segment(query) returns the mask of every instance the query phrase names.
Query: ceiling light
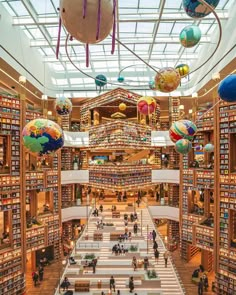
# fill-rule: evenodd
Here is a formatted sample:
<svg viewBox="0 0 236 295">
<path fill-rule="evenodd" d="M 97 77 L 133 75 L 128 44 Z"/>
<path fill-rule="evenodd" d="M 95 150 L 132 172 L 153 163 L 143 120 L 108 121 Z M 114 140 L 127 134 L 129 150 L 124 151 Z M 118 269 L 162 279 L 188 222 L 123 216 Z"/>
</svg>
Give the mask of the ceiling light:
<svg viewBox="0 0 236 295">
<path fill-rule="evenodd" d="M 192 98 L 197 98 L 198 97 L 198 93 L 197 92 L 193 92 L 195 93 L 192 93 Z"/>
<path fill-rule="evenodd" d="M 19 76 L 19 83 L 24 84 L 26 83 L 26 77 L 24 76 Z"/>
<path fill-rule="evenodd" d="M 43 100 L 48 100 L 48 96 L 44 94 L 41 96 L 42 101 Z"/>
</svg>

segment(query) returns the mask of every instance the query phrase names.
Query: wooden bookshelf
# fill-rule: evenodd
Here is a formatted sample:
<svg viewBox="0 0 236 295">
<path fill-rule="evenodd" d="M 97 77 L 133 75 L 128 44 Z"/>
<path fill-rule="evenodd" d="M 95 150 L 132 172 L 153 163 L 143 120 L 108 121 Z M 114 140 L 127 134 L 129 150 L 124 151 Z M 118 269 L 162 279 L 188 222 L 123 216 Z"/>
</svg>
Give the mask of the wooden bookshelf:
<svg viewBox="0 0 236 295">
<path fill-rule="evenodd" d="M 2 240 L 1 244 L 0 259 L 0 269 L 1 273 L 0 278 L 0 294 L 5 294 L 12 295 L 18 293 L 23 293 L 25 289 L 25 283 L 24 278 L 22 253 L 23 247 L 22 215 L 23 211 L 21 191 L 20 162 L 20 132 L 21 128 L 20 115 L 20 99 L 12 96 L 0 96 L 0 134 L 5 140 L 5 146 L 1 146 L 1 157 L 3 157 L 3 164 L 5 165 L 4 174 L 0 175 L 0 211 L 3 215 L 3 223 L 8 233 L 8 242 Z"/>
</svg>

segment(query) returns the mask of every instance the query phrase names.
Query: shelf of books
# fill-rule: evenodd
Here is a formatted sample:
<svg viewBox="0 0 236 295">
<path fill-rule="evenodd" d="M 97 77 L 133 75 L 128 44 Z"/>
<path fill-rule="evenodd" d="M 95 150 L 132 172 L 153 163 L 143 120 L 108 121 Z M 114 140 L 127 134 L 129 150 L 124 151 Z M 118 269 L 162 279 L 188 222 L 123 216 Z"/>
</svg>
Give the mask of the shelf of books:
<svg viewBox="0 0 236 295">
<path fill-rule="evenodd" d="M 62 203 L 62 207 L 65 207 L 63 208 L 70 206 L 72 206 L 72 204 L 74 200 L 74 186 L 76 185 L 72 184 L 68 184 L 66 185 L 62 185 L 61 187 L 62 191 L 61 196 L 62 194 L 62 200 L 61 198 Z"/>
<path fill-rule="evenodd" d="M 175 184 L 169 184 L 169 198 L 168 200 L 169 206 L 178 207 L 179 207 L 179 185 Z"/>
<path fill-rule="evenodd" d="M 219 131 L 218 142 L 219 148 L 218 150 L 219 154 L 217 158 L 219 170 L 219 180 L 217 183 L 217 194 L 220 198 L 218 203 L 219 209 L 217 214 L 219 219 L 218 231 L 219 237 L 218 269 L 216 279 L 217 293 L 225 295 L 228 294 L 236 294 L 236 217 L 236 156 L 235 152 L 236 142 L 236 104 L 225 103 L 222 100 L 217 107 L 217 115 L 219 119 L 218 125 Z"/>
<path fill-rule="evenodd" d="M 11 96 L 0 96 L 0 133 L 1 141 L 4 145 L 4 149 L 2 151 L 2 165 L 0 177 L 0 211 L 4 233 L 4 235 L 0 240 L 0 294 L 5 294 L 12 295 L 17 293 L 22 294 L 25 287 L 22 256 L 22 229 L 21 225 L 22 215 L 21 197 L 20 193 L 21 189 L 20 170 L 20 102 L 19 98 Z"/>
<path fill-rule="evenodd" d="M 116 120 L 115 124 L 111 122 L 98 126 L 91 127 L 89 131 L 89 137 L 90 139 L 89 144 L 89 148 L 98 149 L 116 149 L 131 148 L 150 149 L 151 143 L 151 128 L 137 123 L 129 122 L 120 120 Z"/>
<path fill-rule="evenodd" d="M 152 169 L 150 165 L 122 165 L 114 167 L 114 165 L 104 165 L 90 166 L 89 171 L 89 181 L 90 185 L 100 188 L 105 188 L 115 190 L 126 190 L 134 188 L 140 185 L 140 186 L 151 185 L 152 181 L 151 173 Z"/>
<path fill-rule="evenodd" d="M 210 251 L 213 251 L 214 243 L 214 228 L 209 227 L 197 224 L 198 225 L 194 225 L 193 232 L 194 230 L 194 237 L 193 244 L 199 248 Z"/>
<path fill-rule="evenodd" d="M 35 226 L 26 230 L 26 245 L 27 251 L 35 251 L 39 249 L 44 248 L 46 245 L 46 239 L 47 241 L 46 234 L 46 229 L 44 225 L 40 226 Z"/>
<path fill-rule="evenodd" d="M 62 147 L 61 154 L 61 166 L 62 170 L 70 170 L 74 169 L 72 167 L 73 157 L 72 152 L 72 148 L 64 147 L 63 149 Z"/>
</svg>

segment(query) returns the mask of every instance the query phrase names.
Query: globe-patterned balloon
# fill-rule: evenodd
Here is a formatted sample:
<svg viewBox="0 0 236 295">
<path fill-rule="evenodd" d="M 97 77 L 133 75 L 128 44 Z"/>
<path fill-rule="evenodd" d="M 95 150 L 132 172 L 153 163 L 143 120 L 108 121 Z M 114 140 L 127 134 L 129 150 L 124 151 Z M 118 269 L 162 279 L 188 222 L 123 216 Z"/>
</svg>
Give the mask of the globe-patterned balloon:
<svg viewBox="0 0 236 295">
<path fill-rule="evenodd" d="M 195 0 L 183 0 L 183 7 L 187 15 L 193 18 L 202 18 L 208 15 L 213 11 L 208 8 L 208 7 L 199 1 Z M 220 0 L 205 0 L 212 8 L 214 10 L 218 4 Z"/>
<path fill-rule="evenodd" d="M 201 32 L 198 26 L 194 25 L 188 25 L 190 26 L 186 26 L 181 32 L 179 36 L 180 42 L 184 47 L 189 48 L 193 47 L 200 41 L 201 37 Z"/>
<path fill-rule="evenodd" d="M 214 151 L 214 145 L 210 143 L 209 143 L 205 145 L 203 149 L 205 151 L 203 152 L 208 152 L 209 153 Z"/>
<path fill-rule="evenodd" d="M 72 110 L 72 104 L 70 99 L 68 98 L 62 97 L 64 98 L 57 98 L 55 102 L 55 108 L 58 115 L 62 115 L 61 116 L 70 114 Z"/>
<path fill-rule="evenodd" d="M 165 67 L 167 68 L 163 68 L 156 74 L 155 78 L 155 82 L 156 90 L 158 90 L 162 92 L 171 92 L 173 91 L 179 86 L 181 79 L 179 72 L 173 68 L 169 67 Z"/>
<path fill-rule="evenodd" d="M 155 111 L 156 107 L 156 102 L 154 98 L 152 97 L 142 97 L 138 100 L 137 105 L 137 107 L 139 112 L 144 115 L 148 115 L 153 113 Z"/>
<path fill-rule="evenodd" d="M 23 139 L 23 143 L 27 150 L 29 152 L 35 156 L 40 156 L 53 154 L 63 147 L 64 141 L 63 132 L 59 125 L 53 121 L 46 119 L 40 118 L 31 121 L 24 126 L 22 133 Z"/>
<path fill-rule="evenodd" d="M 97 75 L 95 79 L 95 82 L 96 86 L 102 87 L 106 85 L 107 83 L 107 79 L 105 75 L 101 74 L 99 75 Z"/>
<path fill-rule="evenodd" d="M 197 128 L 195 124 L 192 121 L 188 120 L 180 120 L 175 122 L 170 126 L 169 133 L 170 138 L 174 143 L 181 139 L 187 139 L 191 141 L 196 133 L 197 132 Z"/>
<path fill-rule="evenodd" d="M 60 14 L 62 22 L 69 34 L 82 43 L 91 44 L 97 43 L 105 39 L 109 34 L 112 28 L 114 15 L 113 14 L 113 1 L 107 0 L 85 0 L 60 0 Z"/>
<path fill-rule="evenodd" d="M 181 77 L 182 78 L 188 75 L 190 70 L 188 65 L 186 64 L 179 64 L 175 69 L 178 71 Z"/>
<path fill-rule="evenodd" d="M 182 139 L 178 140 L 175 144 L 175 148 L 177 152 L 182 154 L 186 154 L 190 152 L 192 148 L 192 144 L 189 140 L 185 139 Z"/>
<path fill-rule="evenodd" d="M 235 102 L 236 100 L 236 74 L 233 74 L 227 77 L 223 80 L 221 82 L 218 88 L 218 93 L 221 99 L 227 102 Z"/>
</svg>

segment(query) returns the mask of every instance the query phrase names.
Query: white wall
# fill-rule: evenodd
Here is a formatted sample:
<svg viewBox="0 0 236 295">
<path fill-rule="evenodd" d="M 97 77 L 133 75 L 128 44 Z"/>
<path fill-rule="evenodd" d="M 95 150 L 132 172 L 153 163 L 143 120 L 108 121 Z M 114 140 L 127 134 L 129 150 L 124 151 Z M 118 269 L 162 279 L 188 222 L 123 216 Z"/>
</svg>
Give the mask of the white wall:
<svg viewBox="0 0 236 295">
<path fill-rule="evenodd" d="M 61 184 L 65 184 L 82 183 L 88 183 L 89 181 L 89 171 L 87 170 L 69 170 L 67 171 L 61 171 Z"/>
<path fill-rule="evenodd" d="M 87 210 L 86 206 L 73 206 L 75 207 L 71 207 L 62 209 L 62 222 L 68 221 L 70 220 L 83 218 L 87 218 Z M 90 214 L 91 208 L 89 206 L 88 211 L 88 217 Z"/>
<path fill-rule="evenodd" d="M 65 131 L 63 132 L 64 136 L 64 146 L 67 147 L 85 147 L 89 145 L 89 132 L 73 132 Z"/>
<path fill-rule="evenodd" d="M 152 182 L 157 183 L 161 183 L 159 182 L 166 183 L 175 183 L 179 184 L 180 180 L 180 171 L 178 170 L 168 170 L 162 169 L 160 170 L 152 170 Z"/>
<path fill-rule="evenodd" d="M 172 207 L 168 206 L 149 206 L 149 211 L 153 218 L 168 219 L 176 221 L 179 221 L 179 208 Z"/>
</svg>

